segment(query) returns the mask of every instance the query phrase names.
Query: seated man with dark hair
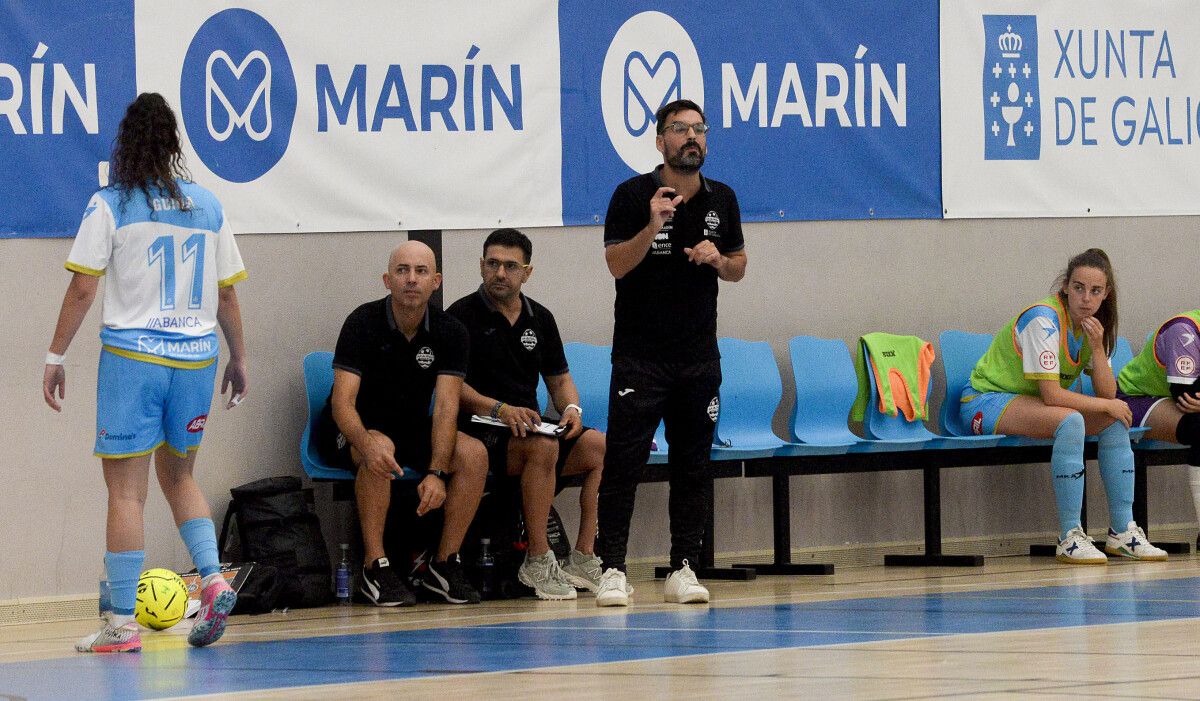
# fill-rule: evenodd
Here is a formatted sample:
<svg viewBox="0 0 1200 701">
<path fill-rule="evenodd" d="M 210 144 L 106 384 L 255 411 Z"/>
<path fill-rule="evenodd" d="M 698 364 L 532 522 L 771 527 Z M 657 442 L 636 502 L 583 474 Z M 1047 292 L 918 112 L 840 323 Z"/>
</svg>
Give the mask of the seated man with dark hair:
<svg viewBox="0 0 1200 701">
<path fill-rule="evenodd" d="M 383 547 L 384 528 L 391 500 L 391 483 L 406 466 L 426 473 L 417 487 L 419 517 L 445 505 L 445 522 L 437 553 L 421 576 L 420 585 L 451 603 L 478 603 L 481 597 L 468 581 L 457 553 L 481 499 L 487 472 L 487 455 L 480 441 L 456 430 L 462 382 L 467 370 L 467 331 L 459 321 L 427 304 L 441 282 L 432 250 L 422 242 L 408 241 L 393 249 L 383 281 L 390 294 L 382 299 L 364 304 L 351 313 L 343 325 L 334 356 L 334 387 L 317 433 L 317 449 L 328 463 L 356 472 L 355 490 L 364 546 L 361 592 L 377 606 L 409 606 L 416 598 L 390 564 Z M 429 414 L 431 398 L 434 402 L 432 418 Z"/>
<path fill-rule="evenodd" d="M 483 281 L 479 290 L 455 302 L 447 311 L 467 325 L 470 335 L 470 367 L 463 390 L 462 408 L 465 413 L 491 416 L 507 425 L 503 427 L 469 424 L 464 428 L 485 442 L 494 474 L 521 477 L 521 494 L 529 543 L 526 557 L 517 578 L 543 600 L 576 599 L 575 586 L 595 592 L 602 570 L 593 548 L 596 532 L 598 492 L 605 450 L 604 434 L 583 426 L 578 392 L 569 373 L 562 341 L 553 315 L 546 308 L 521 294 L 521 287 L 532 275 L 530 240 L 516 229 L 499 229 L 486 239 L 479 267 Z M 580 495 L 580 525 L 575 549 L 563 567 L 548 546 L 546 527 L 559 476 L 585 475 Z M 542 422 L 536 397 L 539 376 L 543 377 L 564 431 L 558 438 L 542 435 L 533 430 Z"/>
</svg>

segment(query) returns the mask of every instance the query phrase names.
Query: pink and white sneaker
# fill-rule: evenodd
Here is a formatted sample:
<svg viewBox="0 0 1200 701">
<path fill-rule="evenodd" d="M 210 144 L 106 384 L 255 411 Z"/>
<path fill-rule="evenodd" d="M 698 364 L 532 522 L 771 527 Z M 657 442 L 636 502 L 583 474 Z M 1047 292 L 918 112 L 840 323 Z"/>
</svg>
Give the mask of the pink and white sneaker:
<svg viewBox="0 0 1200 701">
<path fill-rule="evenodd" d="M 220 639 L 225 629 L 228 616 L 236 604 L 237 595 L 227 582 L 224 577 L 218 574 L 213 576 L 212 581 L 204 587 L 201 593 L 201 607 L 197 613 L 195 623 L 187 638 L 189 644 L 196 647 L 208 646 Z"/>
<path fill-rule="evenodd" d="M 140 631 L 137 622 L 130 622 L 116 627 L 106 616 L 100 629 L 95 633 L 88 635 L 76 642 L 75 649 L 79 652 L 107 653 L 116 652 L 137 652 L 141 650 Z"/>
</svg>

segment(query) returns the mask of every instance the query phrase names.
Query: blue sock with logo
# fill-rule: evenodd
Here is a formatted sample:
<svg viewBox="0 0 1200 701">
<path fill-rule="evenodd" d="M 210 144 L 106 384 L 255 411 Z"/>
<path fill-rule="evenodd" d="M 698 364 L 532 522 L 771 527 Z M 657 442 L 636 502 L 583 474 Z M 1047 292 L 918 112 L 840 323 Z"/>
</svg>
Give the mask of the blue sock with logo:
<svg viewBox="0 0 1200 701">
<path fill-rule="evenodd" d="M 1132 452 L 1128 430 L 1122 422 L 1116 421 L 1098 434 L 1098 460 L 1107 498 L 1110 515 L 1110 526 L 1112 530 L 1119 533 L 1125 531 L 1128 524 L 1134 520 L 1132 509 L 1134 493 L 1134 457 Z"/>
<path fill-rule="evenodd" d="M 1081 525 L 1081 514 L 1084 491 L 1084 467 L 1083 456 L 1085 433 L 1085 427 L 1082 415 L 1077 412 L 1072 412 L 1059 425 L 1055 431 L 1051 462 L 1055 495 L 1060 525 L 1060 541 L 1072 529 Z"/>
<path fill-rule="evenodd" d="M 113 611 L 117 615 L 133 616 L 135 607 L 137 586 L 144 561 L 144 550 L 133 550 L 135 551 L 106 552 L 104 558 L 107 576 L 110 588 Z"/>
<path fill-rule="evenodd" d="M 220 564 L 214 525 L 210 518 L 195 518 L 185 522 L 179 526 L 179 532 L 188 549 L 194 564 L 202 578 L 220 571 Z"/>
</svg>

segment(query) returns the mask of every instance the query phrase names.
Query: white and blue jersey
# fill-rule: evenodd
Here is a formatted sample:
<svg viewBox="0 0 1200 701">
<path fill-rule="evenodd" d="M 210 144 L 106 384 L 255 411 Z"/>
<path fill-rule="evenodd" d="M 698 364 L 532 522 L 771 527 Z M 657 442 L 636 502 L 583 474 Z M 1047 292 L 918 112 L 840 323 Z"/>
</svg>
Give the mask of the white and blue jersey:
<svg viewBox="0 0 1200 701">
<path fill-rule="evenodd" d="M 1083 345 L 1084 337 L 1075 335 L 1070 329 L 1066 329 L 1066 339 L 1062 338 L 1064 332 L 1057 312 L 1050 307 L 1038 304 L 1031 307 L 1018 316 L 1015 326 L 1015 337 L 1021 353 L 1023 373 L 1026 379 L 1039 380 L 1059 380 L 1063 360 L 1060 356 L 1064 348 L 1070 355 L 1069 361 L 1078 361 Z"/>
<path fill-rule="evenodd" d="M 91 197 L 65 267 L 73 272 L 108 277 L 104 296 L 101 338 L 105 349 L 123 357 L 180 368 L 201 368 L 215 361 L 219 346 L 215 332 L 219 290 L 246 278 L 246 272 L 230 226 L 216 197 L 200 185 L 180 180 L 179 186 L 191 209 L 181 210 L 165 191 L 153 191 L 150 203 L 140 190 L 126 192 L 112 187 L 100 190 Z"/>
</svg>

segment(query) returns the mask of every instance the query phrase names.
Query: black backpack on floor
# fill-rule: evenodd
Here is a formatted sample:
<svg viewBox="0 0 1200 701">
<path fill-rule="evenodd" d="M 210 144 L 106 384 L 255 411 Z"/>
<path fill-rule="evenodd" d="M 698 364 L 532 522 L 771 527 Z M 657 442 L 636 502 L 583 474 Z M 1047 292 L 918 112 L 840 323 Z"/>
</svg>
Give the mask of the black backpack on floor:
<svg viewBox="0 0 1200 701">
<path fill-rule="evenodd" d="M 318 518 L 312 507 L 312 489 L 304 490 L 298 477 L 280 476 L 256 481 L 231 489 L 232 500 L 227 511 L 221 532 L 220 549 L 225 560 L 256 562 L 255 566 L 243 586 L 235 613 L 257 613 L 277 609 L 321 606 L 332 601 L 330 560 Z M 230 545 L 231 533 L 236 535 L 235 545 Z"/>
</svg>

